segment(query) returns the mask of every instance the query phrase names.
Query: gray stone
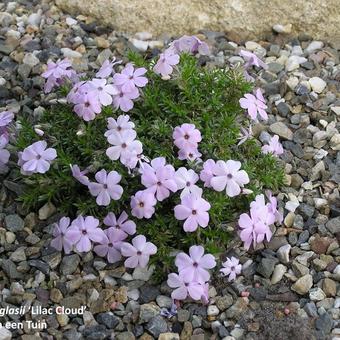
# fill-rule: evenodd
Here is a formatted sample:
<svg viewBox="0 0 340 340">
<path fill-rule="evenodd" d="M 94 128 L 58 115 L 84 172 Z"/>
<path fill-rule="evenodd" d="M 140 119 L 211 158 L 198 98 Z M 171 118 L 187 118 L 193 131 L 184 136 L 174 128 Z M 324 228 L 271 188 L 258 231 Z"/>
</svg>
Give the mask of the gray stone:
<svg viewBox="0 0 340 340">
<path fill-rule="evenodd" d="M 99 313 L 96 317 L 97 322 L 100 324 L 106 325 L 104 326 L 109 329 L 114 329 L 119 323 L 119 319 L 111 312 L 107 312 L 105 313 Z"/>
<path fill-rule="evenodd" d="M 9 260 L 10 259 L 6 259 L 2 261 L 1 266 L 4 271 L 9 278 L 12 279 L 22 279 L 23 275 L 23 274 L 17 271 L 17 268 L 13 261 Z"/>
<path fill-rule="evenodd" d="M 158 338 L 161 333 L 165 333 L 167 330 L 167 324 L 163 317 L 159 315 L 157 315 L 150 320 L 145 327 L 148 332 L 156 338 Z"/>
<path fill-rule="evenodd" d="M 257 272 L 259 273 L 266 278 L 270 278 L 270 277 L 274 270 L 275 265 L 278 261 L 275 259 L 267 258 L 263 258 L 257 268 Z"/>
<path fill-rule="evenodd" d="M 19 215 L 13 214 L 11 215 L 7 215 L 5 218 L 5 225 L 6 229 L 14 233 L 23 229 L 24 227 L 24 221 Z"/>
<path fill-rule="evenodd" d="M 333 321 L 331 317 L 328 313 L 324 313 L 315 321 L 315 325 L 316 329 L 323 331 L 326 334 L 330 333 L 331 330 L 333 325 Z"/>
<path fill-rule="evenodd" d="M 326 227 L 332 234 L 336 234 L 340 232 L 340 216 L 337 217 L 332 219 L 331 219 L 326 223 Z"/>
<path fill-rule="evenodd" d="M 277 122 L 272 124 L 271 124 L 269 128 L 272 133 L 276 134 L 280 137 L 287 140 L 292 140 L 293 138 L 293 132 L 282 122 Z"/>
<path fill-rule="evenodd" d="M 63 275 L 68 275 L 72 274 L 76 271 L 78 266 L 80 262 L 80 257 L 76 254 L 71 254 L 73 255 L 64 256 L 62 262 L 60 266 L 60 270 Z"/>
<path fill-rule="evenodd" d="M 277 106 L 278 112 L 284 117 L 285 117 L 290 113 L 290 109 L 288 105 L 284 102 L 280 102 Z"/>
</svg>

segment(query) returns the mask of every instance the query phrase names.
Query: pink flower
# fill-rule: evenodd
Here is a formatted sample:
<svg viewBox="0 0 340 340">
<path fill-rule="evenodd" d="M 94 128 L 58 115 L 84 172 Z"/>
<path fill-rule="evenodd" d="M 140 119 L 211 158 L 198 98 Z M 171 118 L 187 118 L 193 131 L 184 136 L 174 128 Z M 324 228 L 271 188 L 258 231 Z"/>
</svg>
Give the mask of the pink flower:
<svg viewBox="0 0 340 340">
<path fill-rule="evenodd" d="M 35 172 L 31 171 L 27 171 L 23 170 L 22 165 L 26 162 L 22 160 L 22 156 L 23 152 L 19 151 L 17 155 L 18 155 L 18 159 L 17 164 L 20 168 L 20 173 L 25 176 L 29 176 L 33 174 Z"/>
<path fill-rule="evenodd" d="M 129 159 L 134 152 L 137 155 L 142 153 L 143 149 L 141 142 L 137 140 L 135 140 L 136 136 L 135 130 L 125 130 L 118 133 L 119 132 L 114 132 L 108 136 L 108 142 L 113 146 L 108 148 L 106 151 L 106 155 L 112 160 L 120 159 L 123 164 L 124 160 Z"/>
<path fill-rule="evenodd" d="M 200 131 L 196 129 L 194 124 L 189 124 L 185 123 L 180 126 L 175 127 L 173 134 L 174 143 L 178 148 L 183 149 L 193 149 L 197 148 L 198 144 L 202 139 Z"/>
<path fill-rule="evenodd" d="M 14 114 L 12 112 L 8 111 L 4 111 L 0 113 L 0 128 L 4 128 L 11 123 L 14 118 Z"/>
<path fill-rule="evenodd" d="M 123 192 L 123 188 L 117 184 L 121 181 L 121 176 L 117 171 L 112 171 L 107 174 L 106 170 L 103 169 L 96 173 L 95 177 L 98 183 L 92 182 L 89 183 L 88 187 L 90 191 L 91 195 L 96 196 L 96 203 L 102 206 L 106 206 L 110 204 L 111 199 L 115 200 L 119 200 L 121 197 Z"/>
<path fill-rule="evenodd" d="M 241 128 L 242 133 L 240 133 L 238 139 L 240 139 L 239 143 L 237 144 L 238 146 L 242 144 L 247 141 L 247 140 L 251 138 L 252 134 L 252 131 L 251 124 L 248 129 L 248 130 L 242 127 Z"/>
<path fill-rule="evenodd" d="M 107 106 L 111 104 L 113 100 L 112 97 L 113 95 L 117 95 L 119 91 L 116 87 L 112 85 L 107 83 L 106 79 L 92 79 L 90 82 L 90 86 L 92 86 L 94 93 L 98 98 L 99 103 L 104 106 Z"/>
<path fill-rule="evenodd" d="M 246 63 L 244 66 L 246 69 L 252 66 L 262 67 L 263 69 L 267 69 L 268 67 L 268 65 L 266 64 L 253 53 L 245 50 L 241 50 L 239 53 L 239 55 L 243 57 L 247 62 Z"/>
<path fill-rule="evenodd" d="M 198 150 L 197 148 L 193 148 L 191 149 L 180 149 L 178 152 L 178 157 L 180 160 L 184 160 L 193 161 L 202 156 L 202 155 Z"/>
<path fill-rule="evenodd" d="M 208 269 L 212 269 L 216 266 L 216 262 L 212 254 L 204 254 L 204 248 L 201 246 L 191 246 L 189 249 L 189 256 L 183 252 L 178 254 L 175 259 L 175 263 L 178 268 L 180 275 L 184 277 L 189 281 L 195 281 L 204 283 L 209 280 L 210 276 Z"/>
<path fill-rule="evenodd" d="M 51 242 L 51 246 L 55 248 L 56 250 L 60 251 L 64 249 L 65 254 L 69 254 L 71 252 L 73 244 L 67 237 L 67 234 L 68 228 L 70 224 L 70 219 L 67 217 L 62 217 L 57 225 L 57 223 L 56 222 L 53 232 L 54 239 Z"/>
<path fill-rule="evenodd" d="M 191 53 L 193 54 L 198 52 L 202 55 L 208 55 L 209 53 L 209 49 L 208 45 L 204 42 L 203 42 L 195 36 L 187 36 L 185 35 L 180 38 L 176 40 L 172 43 L 172 45 L 175 49 L 177 53 L 188 52 L 186 53 Z"/>
<path fill-rule="evenodd" d="M 2 167 L 8 163 L 10 156 L 10 155 L 9 151 L 5 149 L 5 148 L 8 143 L 8 139 L 6 135 L 4 134 L 3 133 L 0 137 L 0 167 Z"/>
<path fill-rule="evenodd" d="M 67 101 L 70 103 L 76 104 L 79 103 L 83 100 L 84 95 L 85 95 L 91 91 L 91 86 L 89 82 L 87 81 L 80 81 L 76 83 L 75 83 L 70 91 L 67 96 Z"/>
<path fill-rule="evenodd" d="M 214 168 L 214 176 L 210 182 L 214 190 L 218 191 L 222 191 L 226 188 L 226 193 L 229 197 L 233 197 L 238 195 L 241 193 L 241 189 L 245 184 L 249 183 L 249 178 L 247 174 L 244 170 L 240 170 L 241 164 L 239 161 L 229 160 L 227 162 L 219 160 Z"/>
<path fill-rule="evenodd" d="M 50 93 L 54 86 L 60 86 L 63 82 L 64 78 L 69 79 L 75 78 L 76 74 L 76 73 L 72 68 L 71 62 L 66 59 L 62 60 L 58 60 L 56 63 L 52 62 L 48 62 L 47 65 L 47 69 L 43 74 L 42 72 L 42 77 L 46 78 L 47 80 L 46 84 L 44 89 L 45 93 Z"/>
<path fill-rule="evenodd" d="M 114 72 L 113 67 L 114 65 L 119 64 L 123 61 L 116 61 L 116 59 L 114 56 L 111 63 L 109 60 L 105 60 L 102 65 L 98 72 L 96 73 L 96 77 L 101 78 L 106 78 L 108 77 Z"/>
<path fill-rule="evenodd" d="M 277 206 L 277 201 L 276 197 L 272 196 L 272 194 L 270 190 L 266 191 L 266 195 L 269 201 L 269 203 L 267 203 L 268 208 L 270 213 L 274 215 L 275 219 L 275 222 L 282 223 L 283 219 L 283 215 L 278 211 Z"/>
<path fill-rule="evenodd" d="M 103 257 L 107 257 L 108 263 L 114 263 L 120 261 L 122 257 L 120 251 L 121 246 L 123 241 L 127 235 L 119 232 L 116 228 L 108 228 L 107 230 L 103 230 L 106 236 L 100 243 L 100 244 L 95 246 L 93 250 L 99 256 Z"/>
<path fill-rule="evenodd" d="M 124 234 L 125 238 L 129 235 L 132 235 L 136 233 L 136 225 L 132 220 L 128 220 L 128 216 L 126 212 L 124 211 L 123 211 L 117 221 L 115 214 L 111 212 L 110 211 L 104 219 L 104 224 L 115 229 L 118 233 Z"/>
<path fill-rule="evenodd" d="M 57 156 L 56 150 L 54 148 L 50 148 L 46 149 L 47 145 L 46 141 L 38 141 L 27 147 L 23 151 L 21 157 L 23 162 L 22 167 L 24 171 L 36 173 L 44 173 L 48 171 L 50 167 L 50 162 L 56 158 Z"/>
<path fill-rule="evenodd" d="M 189 280 L 185 275 L 179 275 L 175 273 L 169 273 L 167 283 L 170 288 L 176 288 L 171 294 L 172 300 L 185 300 L 189 296 L 195 300 L 200 300 L 202 295 L 204 294 L 204 287 L 202 283 Z"/>
<path fill-rule="evenodd" d="M 144 67 L 135 69 L 131 63 L 128 63 L 125 67 L 121 72 L 122 73 L 116 73 L 113 78 L 114 80 L 114 84 L 122 89 L 123 92 L 130 92 L 135 89 L 136 85 L 138 87 L 143 87 L 148 83 L 148 79 L 142 76 L 148 71 Z"/>
<path fill-rule="evenodd" d="M 101 105 L 99 101 L 98 96 L 92 91 L 83 95 L 78 96 L 76 99 L 76 105 L 74 106 L 74 110 L 77 114 L 80 117 L 86 121 L 90 121 L 95 119 L 96 115 L 100 113 L 101 111 Z"/>
<path fill-rule="evenodd" d="M 158 201 L 162 201 L 166 198 L 170 196 L 170 191 L 175 192 L 177 191 L 177 185 L 174 179 L 175 171 L 172 165 L 166 164 L 166 161 L 164 157 L 159 157 L 151 160 L 151 165 L 145 163 L 141 172 L 142 173 L 141 180 L 142 184 L 146 187 L 148 192 L 150 192 L 155 195 Z"/>
<path fill-rule="evenodd" d="M 99 220 L 92 216 L 88 216 L 82 217 L 84 216 L 79 215 L 72 223 L 68 229 L 66 235 L 67 239 L 75 245 L 77 251 L 82 252 L 86 252 L 90 251 L 91 247 L 91 241 L 93 242 L 102 243 L 106 236 L 102 229 L 98 228 L 99 224 Z"/>
<path fill-rule="evenodd" d="M 276 156 L 283 154 L 283 149 L 282 145 L 279 141 L 279 137 L 278 135 L 274 135 L 269 142 L 269 144 L 267 145 L 262 146 L 262 151 L 264 154 L 271 153 Z"/>
<path fill-rule="evenodd" d="M 200 173 L 200 180 L 204 182 L 204 186 L 210 188 L 211 186 L 211 179 L 213 178 L 214 174 L 213 172 L 216 165 L 216 163 L 214 160 L 210 159 L 204 162 L 203 167 L 203 168 Z"/>
<path fill-rule="evenodd" d="M 227 256 L 227 260 L 223 263 L 222 264 L 224 268 L 220 269 L 220 271 L 224 276 L 228 276 L 228 280 L 229 282 L 235 280 L 236 276 L 240 274 L 242 269 L 242 265 L 240 264 L 238 259 L 232 256 L 233 257 L 229 258 Z"/>
<path fill-rule="evenodd" d="M 149 261 L 150 255 L 156 254 L 158 248 L 154 244 L 150 242 L 146 242 L 146 238 L 142 235 L 138 235 L 132 239 L 132 245 L 124 241 L 121 246 L 121 252 L 123 256 L 128 257 L 123 264 L 128 268 L 134 268 L 138 267 L 145 268 Z"/>
<path fill-rule="evenodd" d="M 123 112 L 127 112 L 132 109 L 134 105 L 133 100 L 138 98 L 140 94 L 137 88 L 135 88 L 128 92 L 122 90 L 124 89 L 118 88 L 118 94 L 116 94 L 113 98 L 113 105 L 116 109 L 120 108 Z"/>
<path fill-rule="evenodd" d="M 181 204 L 176 206 L 174 209 L 176 219 L 181 220 L 185 220 L 183 227 L 184 231 L 188 232 L 192 232 L 196 230 L 200 226 L 203 228 L 207 227 L 209 220 L 209 215 L 207 211 L 211 208 L 210 203 L 203 199 L 203 198 L 192 193 L 185 196 L 181 199 Z"/>
<path fill-rule="evenodd" d="M 154 196 L 155 195 L 151 193 L 146 190 L 142 191 L 138 191 L 135 195 L 131 197 L 131 201 L 132 215 L 140 219 L 145 218 L 149 219 L 154 214 L 155 210 L 154 206 L 155 206 L 157 202 Z"/>
<path fill-rule="evenodd" d="M 182 167 L 176 171 L 175 176 L 175 182 L 176 180 L 178 190 L 179 190 L 183 189 L 180 196 L 182 198 L 191 193 L 195 193 L 196 195 L 201 196 L 203 191 L 203 190 L 196 185 L 194 184 L 199 180 L 199 176 L 191 169 L 187 170 L 186 168 Z"/>
<path fill-rule="evenodd" d="M 135 124 L 131 121 L 130 120 L 130 116 L 128 115 L 120 115 L 116 120 L 110 116 L 107 120 L 108 124 L 107 126 L 108 130 L 104 133 L 105 137 L 107 137 L 112 134 L 117 133 L 121 133 L 126 130 L 132 130 L 135 128 Z"/>
<path fill-rule="evenodd" d="M 247 109 L 248 113 L 251 118 L 252 119 L 256 121 L 257 119 L 257 115 L 259 115 L 263 120 L 267 120 L 268 116 L 265 110 L 267 109 L 267 105 L 265 104 L 265 100 L 262 94 L 260 89 L 257 89 L 256 93 L 256 97 L 252 94 L 245 94 L 244 98 L 241 98 L 239 101 L 241 107 L 245 109 Z"/>
<path fill-rule="evenodd" d="M 173 66 L 178 64 L 180 59 L 179 55 L 175 53 L 172 49 L 168 49 L 163 52 L 165 53 L 161 53 L 159 59 L 153 68 L 154 72 L 157 74 L 159 74 L 163 77 L 168 77 L 173 71 Z"/>
<path fill-rule="evenodd" d="M 262 242 L 265 237 L 267 231 L 268 233 L 268 228 L 264 222 L 260 219 L 258 215 L 258 211 L 251 209 L 249 215 L 245 213 L 241 214 L 238 223 L 240 228 L 242 229 L 240 233 L 240 237 L 244 244 L 245 249 L 249 249 L 253 242 L 254 249 L 257 244 Z"/>
<path fill-rule="evenodd" d="M 87 172 L 86 170 L 81 171 L 78 165 L 72 165 L 70 164 L 71 169 L 72 173 L 72 176 L 78 181 L 82 184 L 86 186 L 91 182 L 89 182 L 89 178 L 86 176 L 85 176 Z"/>
</svg>

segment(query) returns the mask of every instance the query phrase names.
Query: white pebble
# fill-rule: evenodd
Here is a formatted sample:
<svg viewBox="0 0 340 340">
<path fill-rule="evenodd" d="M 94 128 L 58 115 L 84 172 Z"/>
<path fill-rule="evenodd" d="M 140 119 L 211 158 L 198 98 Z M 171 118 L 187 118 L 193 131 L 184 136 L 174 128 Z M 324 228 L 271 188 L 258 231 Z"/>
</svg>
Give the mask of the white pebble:
<svg viewBox="0 0 340 340">
<path fill-rule="evenodd" d="M 320 93 L 324 90 L 327 85 L 325 81 L 322 79 L 318 77 L 313 77 L 309 79 L 309 83 L 314 92 L 319 93 Z"/>
<path fill-rule="evenodd" d="M 135 35 L 136 39 L 145 41 L 146 40 L 151 40 L 152 38 L 152 33 L 148 32 L 137 32 Z"/>
<path fill-rule="evenodd" d="M 282 33 L 287 34 L 291 33 L 292 28 L 292 24 L 280 25 L 282 24 L 277 24 L 273 26 L 273 30 L 278 33 Z"/>
<path fill-rule="evenodd" d="M 81 58 L 82 56 L 82 54 L 80 52 L 74 51 L 69 48 L 61 48 L 61 52 L 63 53 L 64 57 L 69 58 Z"/>
<path fill-rule="evenodd" d="M 130 40 L 134 47 L 136 47 L 138 50 L 143 51 L 145 52 L 148 48 L 148 42 L 137 39 L 132 39 Z"/>
<path fill-rule="evenodd" d="M 69 26 L 73 26 L 77 24 L 78 22 L 78 21 L 70 17 L 67 17 L 66 20 L 66 24 Z"/>
<path fill-rule="evenodd" d="M 305 50 L 308 54 L 310 54 L 316 51 L 317 50 L 322 49 L 324 45 L 325 44 L 321 41 L 312 41 L 307 47 Z"/>
</svg>

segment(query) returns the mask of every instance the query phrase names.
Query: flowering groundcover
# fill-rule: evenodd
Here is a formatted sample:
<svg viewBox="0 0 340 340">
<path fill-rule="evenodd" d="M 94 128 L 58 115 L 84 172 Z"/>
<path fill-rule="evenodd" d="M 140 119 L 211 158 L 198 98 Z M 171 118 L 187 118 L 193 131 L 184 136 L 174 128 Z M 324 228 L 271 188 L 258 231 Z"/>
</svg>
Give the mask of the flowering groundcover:
<svg viewBox="0 0 340 340">
<path fill-rule="evenodd" d="M 271 225 L 281 221 L 275 197 L 264 190 L 276 191 L 283 182 L 283 171 L 276 157 L 283 151 L 276 135 L 268 146 L 262 146 L 251 134 L 251 124 L 255 121 L 267 118 L 265 101 L 259 88 L 253 91 L 252 77 L 248 73 L 252 66 L 266 66 L 251 52 L 241 53 L 247 61 L 245 68 L 221 69 L 201 66 L 196 54 L 207 54 L 207 45 L 194 37 L 184 37 L 175 41 L 155 60 L 147 60 L 131 52 L 128 63 L 106 60 L 97 73 L 77 74 L 68 60 L 49 63 L 43 75 L 46 79 L 45 92 L 56 91 L 61 100 L 39 117 L 22 117 L 19 122 L 19 133 L 16 140 L 20 178 L 26 185 L 26 190 L 21 199 L 26 206 L 37 209 L 50 200 L 64 216 L 55 227 L 52 246 L 65 253 L 94 251 L 96 255 L 105 257 L 110 264 L 122 261 L 127 268 L 144 267 L 154 262 L 161 277 L 177 267 L 178 273 L 169 274 L 168 285 L 174 289 L 173 299 L 183 299 L 189 296 L 197 300 L 207 296 L 207 283 L 210 277 L 209 270 L 217 265 L 213 256 L 224 251 L 231 237 L 241 237 L 246 249 L 272 237 Z M 241 272 L 241 267 L 236 257 L 226 261 L 221 272 L 232 280 Z M 234 233 L 227 232 L 232 225 Z"/>
</svg>

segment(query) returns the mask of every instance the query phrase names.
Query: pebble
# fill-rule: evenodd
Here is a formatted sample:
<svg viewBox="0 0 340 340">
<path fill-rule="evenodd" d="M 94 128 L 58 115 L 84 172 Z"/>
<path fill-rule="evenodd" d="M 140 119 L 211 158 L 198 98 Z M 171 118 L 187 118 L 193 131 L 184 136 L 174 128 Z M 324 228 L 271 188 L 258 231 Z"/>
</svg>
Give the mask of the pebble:
<svg viewBox="0 0 340 340">
<path fill-rule="evenodd" d="M 277 255 L 280 261 L 285 264 L 289 263 L 290 260 L 289 255 L 290 254 L 291 246 L 290 244 L 285 244 L 287 245 L 284 245 L 277 250 Z"/>
<path fill-rule="evenodd" d="M 309 295 L 310 299 L 313 301 L 320 301 L 325 299 L 326 297 L 326 295 L 321 288 L 314 288 L 310 290 Z"/>
<path fill-rule="evenodd" d="M 273 26 L 273 30 L 278 33 L 287 34 L 291 33 L 292 29 L 292 23 L 291 25 L 290 23 L 285 25 L 277 24 Z"/>
<path fill-rule="evenodd" d="M 309 274 L 307 274 L 298 279 L 292 286 L 291 289 L 300 295 L 304 295 L 309 292 L 309 291 L 313 285 L 313 279 L 311 275 Z"/>
<path fill-rule="evenodd" d="M 69 48 L 61 48 L 61 51 L 64 57 L 67 58 L 72 58 L 70 59 L 77 58 L 81 58 L 82 56 L 83 55 L 79 52 L 72 50 Z"/>
<path fill-rule="evenodd" d="M 322 49 L 324 45 L 325 44 L 321 41 L 312 41 L 307 47 L 305 50 L 306 53 L 311 54 L 317 50 Z"/>
<path fill-rule="evenodd" d="M 38 214 L 40 220 L 46 220 L 54 214 L 57 210 L 55 206 L 52 203 L 48 202 L 39 209 Z"/>
<path fill-rule="evenodd" d="M 277 264 L 274 269 L 274 271 L 272 276 L 271 281 L 272 284 L 276 284 L 281 281 L 283 277 L 287 270 L 287 266 L 286 268 L 283 264 Z"/>
<path fill-rule="evenodd" d="M 313 77 L 308 80 L 310 81 L 308 81 L 313 91 L 317 93 L 322 93 L 325 88 L 326 88 L 327 84 L 324 80 L 318 77 Z"/>
<path fill-rule="evenodd" d="M 271 124 L 269 128 L 270 130 L 273 134 L 277 134 L 280 137 L 287 140 L 292 140 L 293 138 L 293 133 L 284 123 L 280 122 L 276 122 L 272 124 Z"/>
<path fill-rule="evenodd" d="M 19 231 L 23 229 L 24 227 L 24 221 L 19 215 L 13 214 L 11 215 L 7 215 L 5 218 L 5 226 L 7 230 L 14 233 Z"/>
<path fill-rule="evenodd" d="M 209 305 L 211 306 L 208 306 L 207 311 L 207 315 L 210 316 L 217 316 L 219 313 L 219 308 L 218 310 L 217 306 L 213 305 Z"/>
</svg>

